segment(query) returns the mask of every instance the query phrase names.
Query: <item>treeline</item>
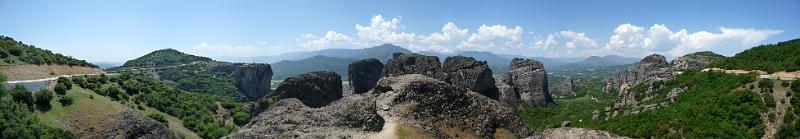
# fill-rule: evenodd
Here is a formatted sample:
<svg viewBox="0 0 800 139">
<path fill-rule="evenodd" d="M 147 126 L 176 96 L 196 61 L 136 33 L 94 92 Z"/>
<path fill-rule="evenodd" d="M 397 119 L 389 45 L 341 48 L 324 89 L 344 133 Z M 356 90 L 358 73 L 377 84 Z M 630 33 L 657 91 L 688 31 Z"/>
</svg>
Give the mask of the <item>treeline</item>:
<svg viewBox="0 0 800 139">
<path fill-rule="evenodd" d="M 92 67 L 97 68 L 98 66 L 90 63 L 84 60 L 78 60 L 71 57 L 62 55 L 58 53 L 54 53 L 48 50 L 41 49 L 34 46 L 25 44 L 20 41 L 17 41 L 10 37 L 4 36 L 0 36 L 0 59 L 2 59 L 1 63 L 7 65 L 25 64 L 48 65 L 62 65 L 77 66 Z"/>
<path fill-rule="evenodd" d="M 800 38 L 788 41 L 754 47 L 739 53 L 732 57 L 714 62 L 708 66 L 711 67 L 715 67 L 727 69 L 756 70 L 763 70 L 771 73 L 778 71 L 795 71 L 800 70 Z"/>
<path fill-rule="evenodd" d="M 199 64 L 189 65 L 173 68 L 168 68 L 157 70 L 158 74 L 161 80 L 167 80 L 175 83 L 167 83 L 188 92 L 216 95 L 232 97 L 238 100 L 242 100 L 247 99 L 245 95 L 239 91 L 231 77 L 220 73 L 216 73 L 208 71 L 204 68 L 208 67 L 203 63 Z"/>
<path fill-rule="evenodd" d="M 663 97 L 674 88 L 688 87 L 686 91 L 680 93 L 675 102 L 666 106 L 652 110 L 648 110 L 637 114 L 617 116 L 606 121 L 602 120 L 590 121 L 589 127 L 608 131 L 626 136 L 639 138 L 760 138 L 764 133 L 765 126 L 760 117 L 761 112 L 768 107 L 764 101 L 762 96 L 749 90 L 733 90 L 736 88 L 755 81 L 755 76 L 751 74 L 736 75 L 717 72 L 686 71 L 671 81 L 659 83 L 662 91 L 657 91 L 659 97 Z"/>
<path fill-rule="evenodd" d="M 206 57 L 202 57 L 183 53 L 174 49 L 160 49 L 147 54 L 141 57 L 128 61 L 123 64 L 123 67 L 144 67 L 167 66 L 171 66 L 181 64 L 188 64 L 192 62 L 199 61 L 212 61 L 212 59 Z"/>
<path fill-rule="evenodd" d="M 67 131 L 62 130 L 56 127 L 50 127 L 39 123 L 39 119 L 32 113 L 36 108 L 45 108 L 50 106 L 49 101 L 53 99 L 53 93 L 47 90 L 42 90 L 32 93 L 20 86 L 18 86 L 10 90 L 6 89 L 4 86 L 0 85 L 0 138 L 6 139 L 19 138 L 55 138 L 72 139 L 78 137 Z M 6 78 L 0 73 L 0 82 L 5 82 Z"/>
<path fill-rule="evenodd" d="M 242 125 L 248 123 L 251 117 L 242 110 L 243 103 L 237 102 L 230 98 L 210 95 L 186 92 L 166 85 L 159 81 L 151 78 L 143 73 L 126 73 L 114 76 L 82 76 L 72 77 L 71 81 L 78 86 L 91 90 L 101 95 L 108 96 L 113 100 L 128 104 L 132 103 L 136 108 L 141 109 L 145 106 L 151 107 L 163 112 L 181 119 L 185 127 L 197 133 L 204 138 L 219 138 L 228 134 L 236 130 L 236 126 L 217 122 L 222 120 L 214 119 L 214 115 L 220 114 L 225 115 L 233 115 L 233 119 L 236 124 Z M 226 113 L 218 113 L 218 104 L 229 111 Z"/>
</svg>

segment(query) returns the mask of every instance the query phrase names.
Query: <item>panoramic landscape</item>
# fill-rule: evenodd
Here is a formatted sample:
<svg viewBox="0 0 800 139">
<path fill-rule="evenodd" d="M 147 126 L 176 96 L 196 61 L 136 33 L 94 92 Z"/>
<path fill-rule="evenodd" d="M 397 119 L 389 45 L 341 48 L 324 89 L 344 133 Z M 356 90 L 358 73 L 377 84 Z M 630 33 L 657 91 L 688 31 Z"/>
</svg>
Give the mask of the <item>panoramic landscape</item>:
<svg viewBox="0 0 800 139">
<path fill-rule="evenodd" d="M 800 17 L 800 0 L 684 1 L 584 1 L 578 0 L 556 1 L 364 1 L 356 0 L 334 1 L 83 1 L 22 1 L 0 0 L 0 99 L 0 139 L 57 138 L 233 139 L 266 138 L 346 138 L 409 139 L 446 138 L 551 139 L 684 138 L 733 138 L 800 139 Z"/>
</svg>

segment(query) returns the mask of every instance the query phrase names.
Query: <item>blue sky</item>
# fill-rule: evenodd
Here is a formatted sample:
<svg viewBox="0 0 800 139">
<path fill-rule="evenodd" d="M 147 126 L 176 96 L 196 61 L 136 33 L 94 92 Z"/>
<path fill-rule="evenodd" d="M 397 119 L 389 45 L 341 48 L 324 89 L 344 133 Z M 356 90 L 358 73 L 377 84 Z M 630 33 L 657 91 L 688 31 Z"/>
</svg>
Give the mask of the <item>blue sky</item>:
<svg viewBox="0 0 800 139">
<path fill-rule="evenodd" d="M 450 52 L 468 50 L 547 57 L 578 57 L 614 54 L 635 57 L 658 53 L 673 57 L 692 52 L 710 50 L 729 56 L 755 45 L 772 43 L 800 37 L 800 0 L 759 1 L 755 0 L 702 1 L 692 0 L 680 1 L 614 0 L 610 1 L 576 0 L 540 1 L 440 1 L 418 0 L 390 1 L 309 1 L 302 0 L 282 1 L 166 1 L 144 0 L 130 1 L 100 0 L 51 1 L 29 0 L 0 0 L 0 33 L 34 45 L 78 58 L 96 62 L 120 62 L 137 57 L 156 49 L 172 48 L 199 55 L 214 57 L 241 57 L 278 54 L 295 51 L 306 51 L 330 48 L 360 48 L 391 43 L 417 51 L 429 51 Z"/>
</svg>

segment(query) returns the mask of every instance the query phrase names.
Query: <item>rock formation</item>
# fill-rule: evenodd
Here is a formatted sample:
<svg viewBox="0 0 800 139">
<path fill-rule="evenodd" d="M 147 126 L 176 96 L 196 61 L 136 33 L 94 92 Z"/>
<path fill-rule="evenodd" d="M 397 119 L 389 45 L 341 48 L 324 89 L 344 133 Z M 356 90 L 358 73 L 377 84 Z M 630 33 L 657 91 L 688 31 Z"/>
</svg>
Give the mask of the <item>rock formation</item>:
<svg viewBox="0 0 800 139">
<path fill-rule="evenodd" d="M 271 67 L 269 64 L 249 64 L 237 63 L 235 64 L 225 64 L 217 66 L 212 67 L 210 71 L 215 72 L 219 72 L 224 73 L 228 75 L 233 79 L 235 84 L 240 91 L 246 95 L 249 100 L 254 100 L 259 99 L 270 93 L 271 81 L 272 75 L 273 75 Z"/>
<path fill-rule="evenodd" d="M 117 113 L 101 120 L 100 128 L 91 128 L 90 131 L 78 131 L 82 138 L 149 138 L 172 139 L 177 139 L 178 137 L 170 131 L 168 127 L 163 124 L 142 115 L 127 107 L 119 107 L 120 111 Z"/>
<path fill-rule="evenodd" d="M 633 65 L 626 70 L 615 73 L 613 77 L 606 82 L 606 86 L 603 88 L 604 92 L 609 92 L 613 90 L 620 92 L 622 92 L 638 84 L 648 82 L 659 80 L 666 80 L 671 79 L 674 73 L 667 62 L 664 56 L 656 54 L 653 54 L 646 57 L 639 62 Z"/>
<path fill-rule="evenodd" d="M 383 77 L 392 77 L 399 76 L 407 74 L 420 74 L 425 75 L 431 77 L 441 77 L 440 69 L 440 65 L 438 57 L 432 56 L 426 56 L 418 54 L 409 54 L 395 53 L 392 59 L 389 60 L 384 67 L 382 74 Z"/>
<path fill-rule="evenodd" d="M 444 63 L 442 70 L 444 72 L 444 76 L 439 79 L 442 80 L 452 85 L 470 90 L 491 98 L 494 99 L 498 99 L 499 95 L 498 89 L 495 85 L 495 81 L 492 76 L 492 72 L 488 65 L 487 65 L 486 61 L 478 61 L 471 57 L 457 56 L 447 57 Z"/>
<path fill-rule="evenodd" d="M 381 131 L 384 121 L 377 113 L 374 97 L 369 96 L 353 95 L 334 102 L 327 106 L 319 108 L 313 108 L 306 106 L 299 100 L 294 98 L 286 99 L 277 102 L 267 110 L 256 117 L 248 124 L 243 127 L 238 131 L 231 134 L 226 137 L 235 139 L 242 138 L 346 138 L 350 138 L 354 135 Z"/>
<path fill-rule="evenodd" d="M 509 66 L 509 70 L 502 81 L 513 88 L 514 93 L 520 97 L 520 99 L 530 105 L 543 106 L 553 103 L 552 97 L 549 92 L 546 72 L 542 63 L 538 61 L 528 59 L 514 58 Z"/>
<path fill-rule="evenodd" d="M 557 128 L 547 129 L 540 134 L 538 134 L 531 138 L 536 139 L 628 139 L 629 137 L 620 136 L 615 134 L 604 131 L 595 130 L 580 128 L 563 127 L 561 128 Z"/>
<path fill-rule="evenodd" d="M 566 77 L 562 83 L 558 85 L 551 88 L 550 87 L 551 94 L 557 94 L 563 96 L 572 96 L 576 95 L 574 91 L 574 85 L 573 81 L 570 77 Z"/>
<path fill-rule="evenodd" d="M 364 93 L 368 91 L 374 87 L 381 76 L 382 71 L 384 66 L 378 59 L 372 58 L 368 58 L 370 59 L 365 59 L 352 62 L 348 67 L 348 74 L 350 85 L 353 90 L 353 94 L 359 94 Z"/>
<path fill-rule="evenodd" d="M 337 73 L 326 71 L 315 71 L 289 78 L 283 81 L 275 90 L 275 94 L 271 96 L 276 96 L 279 100 L 287 98 L 296 98 L 306 105 L 315 108 L 324 106 L 331 102 L 342 98 L 342 91 L 341 78 Z"/>
<path fill-rule="evenodd" d="M 685 55 L 672 60 L 672 69 L 676 70 L 695 69 L 702 69 L 713 62 L 719 60 L 724 59 L 725 57 L 721 55 L 708 51 L 704 51 L 702 52 L 698 52 Z"/>
<path fill-rule="evenodd" d="M 497 86 L 499 94 L 499 98 L 498 100 L 507 104 L 512 107 L 513 107 L 517 106 L 519 99 L 519 94 L 516 93 L 511 86 L 506 83 L 509 81 L 506 81 L 507 77 L 508 76 L 502 75 L 500 76 L 495 77 L 496 82 L 495 85 Z"/>
<path fill-rule="evenodd" d="M 518 118 L 513 109 L 499 102 L 470 91 L 446 83 L 435 79 L 417 74 L 382 78 L 370 93 L 378 95 L 377 105 L 384 111 L 382 115 L 388 122 L 394 122 L 399 125 L 404 125 L 408 128 L 417 128 L 431 135 L 435 138 L 454 138 L 459 133 L 463 133 L 461 137 L 491 138 L 500 129 L 509 131 L 517 137 L 526 137 L 531 135 L 532 133 L 525 123 Z"/>
</svg>

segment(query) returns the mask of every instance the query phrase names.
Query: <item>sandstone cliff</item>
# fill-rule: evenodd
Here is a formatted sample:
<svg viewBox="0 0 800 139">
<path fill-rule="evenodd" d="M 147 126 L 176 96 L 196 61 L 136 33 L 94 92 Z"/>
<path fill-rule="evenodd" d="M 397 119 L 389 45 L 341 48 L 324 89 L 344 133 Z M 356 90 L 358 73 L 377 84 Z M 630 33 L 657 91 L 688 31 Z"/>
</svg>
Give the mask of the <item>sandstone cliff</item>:
<svg viewBox="0 0 800 139">
<path fill-rule="evenodd" d="M 211 67 L 210 71 L 215 72 L 219 72 L 224 73 L 228 75 L 233 79 L 236 86 L 239 90 L 247 96 L 249 100 L 256 100 L 261 98 L 268 94 L 270 94 L 271 80 L 273 74 L 270 64 L 250 64 L 236 63 L 234 64 L 225 64 Z"/>
<path fill-rule="evenodd" d="M 276 96 L 278 99 L 295 98 L 299 100 L 304 104 L 311 107 L 321 107 L 326 105 L 329 103 L 342 98 L 342 84 L 341 77 L 337 74 L 333 72 L 323 71 L 318 71 L 314 72 L 311 72 L 286 79 L 281 83 L 272 96 Z"/>
<path fill-rule="evenodd" d="M 509 70 L 501 81 L 510 86 L 514 92 L 512 94 L 519 96 L 519 99 L 530 105 L 542 106 L 553 103 L 553 99 L 549 92 L 546 72 L 542 63 L 538 61 L 528 59 L 514 58 L 509 66 Z"/>
</svg>

